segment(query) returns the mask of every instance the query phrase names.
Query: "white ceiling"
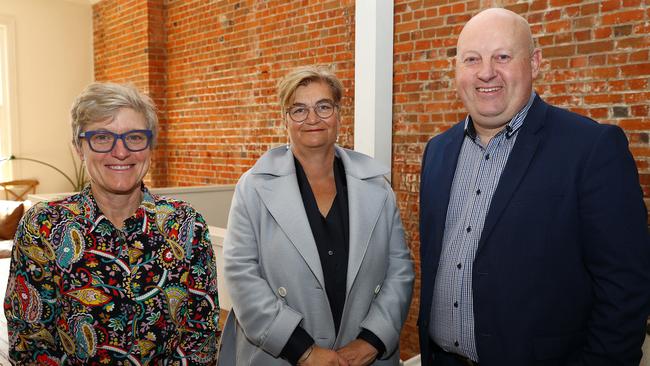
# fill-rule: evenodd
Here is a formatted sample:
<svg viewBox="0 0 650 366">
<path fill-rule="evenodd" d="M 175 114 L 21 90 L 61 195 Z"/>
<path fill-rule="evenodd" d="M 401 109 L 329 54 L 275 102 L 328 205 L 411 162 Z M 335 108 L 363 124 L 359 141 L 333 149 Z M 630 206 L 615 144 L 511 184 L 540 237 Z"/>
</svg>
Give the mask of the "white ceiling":
<svg viewBox="0 0 650 366">
<path fill-rule="evenodd" d="M 90 4 L 92 5 L 97 3 L 101 1 L 102 0 L 62 0 L 64 1 L 76 3 L 81 4 Z"/>
</svg>

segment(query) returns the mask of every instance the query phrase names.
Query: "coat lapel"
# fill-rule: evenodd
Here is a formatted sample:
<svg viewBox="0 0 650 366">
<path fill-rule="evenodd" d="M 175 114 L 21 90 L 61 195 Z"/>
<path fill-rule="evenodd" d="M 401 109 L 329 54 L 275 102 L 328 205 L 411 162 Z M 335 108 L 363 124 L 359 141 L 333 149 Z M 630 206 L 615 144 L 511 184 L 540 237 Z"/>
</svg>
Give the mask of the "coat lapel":
<svg viewBox="0 0 650 366">
<path fill-rule="evenodd" d="M 369 183 L 351 176 L 347 175 L 349 211 L 349 251 L 346 294 L 348 294 L 355 280 L 368 247 L 371 236 L 387 198 L 387 192 L 374 184 Z"/>
<path fill-rule="evenodd" d="M 384 179 L 382 175 L 388 173 L 388 170 L 367 156 L 347 151 L 337 146 L 336 153 L 341 159 L 345 168 L 348 194 L 349 222 L 349 250 L 346 286 L 346 295 L 348 295 L 356 278 L 369 245 L 370 239 L 386 201 L 388 194 L 386 190 L 375 182 L 369 182 L 368 179 Z"/>
<path fill-rule="evenodd" d="M 256 189 L 263 203 L 305 261 L 321 285 L 325 286 L 323 273 L 316 245 L 301 197 L 296 177 L 292 152 L 283 148 L 272 149 L 265 160 L 260 159 L 253 168 L 252 173 L 269 175 L 268 181 Z M 346 173 L 350 225 L 348 269 L 346 291 L 349 292 L 360 268 L 377 221 L 386 201 L 388 193 L 380 186 L 365 180 L 380 177 L 389 171 L 370 158 L 336 147 L 336 153 L 342 160 Z"/>
<path fill-rule="evenodd" d="M 295 169 L 293 165 L 293 155 L 288 151 L 276 159 L 282 161 L 272 161 L 268 163 L 270 167 L 275 167 L 275 171 L 283 175 L 275 176 L 256 189 L 262 201 L 282 230 L 303 258 L 318 281 L 324 289 L 325 283 L 319 256 L 314 239 L 301 197 L 295 174 Z M 257 170 L 263 172 L 269 167 L 261 165 Z"/>
<path fill-rule="evenodd" d="M 493 196 L 488 212 L 477 251 L 480 252 L 490 234 L 510 200 L 526 172 L 531 161 L 534 156 L 542 136 L 540 130 L 543 126 L 543 122 L 545 117 L 547 106 L 538 95 L 536 98 L 527 115 L 507 162 L 499 181 L 497 188 Z"/>
</svg>

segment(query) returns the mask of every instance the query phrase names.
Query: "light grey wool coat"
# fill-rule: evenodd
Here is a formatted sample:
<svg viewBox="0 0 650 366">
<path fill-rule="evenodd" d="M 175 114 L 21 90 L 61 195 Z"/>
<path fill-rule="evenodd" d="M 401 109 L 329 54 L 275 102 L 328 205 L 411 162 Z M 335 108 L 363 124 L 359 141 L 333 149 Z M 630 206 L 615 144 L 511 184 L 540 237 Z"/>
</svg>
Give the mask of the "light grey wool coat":
<svg viewBox="0 0 650 366">
<path fill-rule="evenodd" d="M 362 327 L 368 329 L 381 339 L 388 350 L 374 365 L 399 365 L 399 335 L 407 314 L 411 298 L 414 274 L 410 252 L 405 243 L 404 232 L 393 191 L 383 175 L 389 172 L 368 156 L 336 146 L 336 154 L 342 161 L 346 172 L 349 206 L 349 255 L 345 303 L 339 332 L 336 336 L 317 248 L 306 214 L 297 181 L 293 153 L 284 146 L 272 149 L 263 155 L 252 168 L 240 178 L 233 198 L 224 245 L 224 277 L 233 307 L 223 331 L 218 366 L 244 365 L 285 366 L 290 364 L 279 355 L 295 328 L 300 325 L 312 336 L 319 347 L 337 349 L 356 339 Z"/>
</svg>

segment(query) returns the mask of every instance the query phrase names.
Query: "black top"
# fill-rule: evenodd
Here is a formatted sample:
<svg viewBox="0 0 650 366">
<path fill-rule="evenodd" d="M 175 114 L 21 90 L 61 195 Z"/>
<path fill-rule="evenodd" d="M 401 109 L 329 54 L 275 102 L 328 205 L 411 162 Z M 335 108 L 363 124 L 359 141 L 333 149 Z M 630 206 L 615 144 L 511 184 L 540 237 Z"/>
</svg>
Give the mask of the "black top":
<svg viewBox="0 0 650 366">
<path fill-rule="evenodd" d="M 325 287 L 334 321 L 335 329 L 337 334 L 340 327 L 340 323 L 346 296 L 346 283 L 349 248 L 349 216 L 347 190 L 347 185 L 344 168 L 339 158 L 334 159 L 334 176 L 336 188 L 336 195 L 327 216 L 323 217 L 319 209 L 314 195 L 305 173 L 300 163 L 294 157 L 298 183 L 306 213 L 319 255 L 324 277 Z"/>
<path fill-rule="evenodd" d="M 340 328 L 341 319 L 346 298 L 346 290 L 349 248 L 349 215 L 347 185 L 345 170 L 340 158 L 335 157 L 333 169 L 337 194 L 326 217 L 323 217 L 318 208 L 316 200 L 304 170 L 298 160 L 294 158 L 298 184 L 306 213 L 319 255 L 325 283 L 325 290 L 327 294 L 337 335 Z M 306 349 L 314 343 L 313 339 L 302 327 L 297 326 L 281 353 L 282 356 L 294 365 Z M 378 349 L 380 356 L 386 348 L 378 337 L 366 329 L 362 329 L 358 337 L 365 340 Z"/>
</svg>

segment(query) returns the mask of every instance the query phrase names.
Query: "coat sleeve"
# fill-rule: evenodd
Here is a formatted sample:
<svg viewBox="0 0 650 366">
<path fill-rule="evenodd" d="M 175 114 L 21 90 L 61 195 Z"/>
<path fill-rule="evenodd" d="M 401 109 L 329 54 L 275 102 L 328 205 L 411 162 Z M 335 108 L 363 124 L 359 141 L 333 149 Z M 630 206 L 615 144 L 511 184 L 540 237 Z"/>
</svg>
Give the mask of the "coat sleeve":
<svg viewBox="0 0 650 366">
<path fill-rule="evenodd" d="M 228 227 L 224 243 L 224 275 L 236 317 L 247 338 L 253 343 L 275 357 L 278 357 L 293 331 L 300 323 L 303 316 L 278 298 L 263 275 L 260 263 L 259 250 L 260 241 L 259 234 L 259 227 L 254 224 L 259 221 L 252 212 L 258 211 L 251 208 L 258 197 L 249 180 L 250 176 L 247 172 L 242 177 L 236 187 L 231 206 L 228 222 Z"/>
<path fill-rule="evenodd" d="M 615 126 L 603 125 L 598 140 L 586 162 L 579 184 L 579 206 L 581 221 L 580 231 L 585 263 L 592 278 L 595 301 L 589 322 L 587 343 L 584 348 L 582 358 L 585 365 L 638 365 L 641 357 L 641 347 L 645 334 L 645 325 L 648 317 L 650 301 L 650 242 L 648 238 L 646 209 L 644 205 L 636 168 L 624 134 L 621 129 Z"/>
<path fill-rule="evenodd" d="M 399 337 L 401 329 L 406 319 L 411 301 L 414 276 L 413 265 L 410 252 L 405 242 L 405 236 L 399 212 L 397 207 L 394 192 L 386 183 L 389 194 L 386 208 L 391 218 L 390 223 L 389 251 L 388 266 L 385 278 L 379 292 L 372 302 L 367 315 L 360 326 L 374 333 L 384 344 L 386 348 L 383 358 L 390 358 L 399 345 Z"/>
</svg>

